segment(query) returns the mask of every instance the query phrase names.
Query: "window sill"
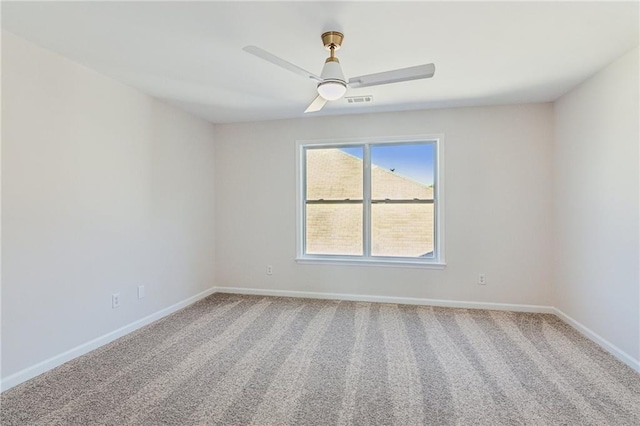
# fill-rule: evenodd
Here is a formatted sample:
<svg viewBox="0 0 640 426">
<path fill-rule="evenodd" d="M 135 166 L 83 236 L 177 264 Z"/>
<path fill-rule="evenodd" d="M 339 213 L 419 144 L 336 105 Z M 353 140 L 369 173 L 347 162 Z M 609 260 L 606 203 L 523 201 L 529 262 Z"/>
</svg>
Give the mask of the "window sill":
<svg viewBox="0 0 640 426">
<path fill-rule="evenodd" d="M 298 257 L 295 259 L 298 264 L 322 264 L 329 265 L 377 267 L 396 267 L 411 268 L 434 269 L 443 269 L 446 267 L 446 263 L 437 261 L 422 261 L 418 260 L 414 261 L 405 259 L 362 259 L 342 257 Z"/>
</svg>

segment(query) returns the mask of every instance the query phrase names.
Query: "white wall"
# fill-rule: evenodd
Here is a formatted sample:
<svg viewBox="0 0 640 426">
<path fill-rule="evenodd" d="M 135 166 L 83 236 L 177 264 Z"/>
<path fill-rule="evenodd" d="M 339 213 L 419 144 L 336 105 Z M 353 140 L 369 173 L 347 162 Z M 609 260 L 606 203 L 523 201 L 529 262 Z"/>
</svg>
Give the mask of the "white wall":
<svg viewBox="0 0 640 426">
<path fill-rule="evenodd" d="M 554 193 L 555 201 L 555 268 L 554 289 L 556 306 L 568 315 L 640 362 L 639 191 L 639 84 L 638 49 L 636 48 L 557 101 L 555 105 Z"/>
<path fill-rule="evenodd" d="M 2 374 L 3 378 L 212 287 L 214 275 L 214 195 L 213 126 L 57 55 L 3 31 L 2 36 L 2 351 Z M 122 307 L 111 309 L 111 293 L 121 293 Z M 136 300 L 136 286 L 146 285 L 146 299 Z"/>
<path fill-rule="evenodd" d="M 539 305 L 551 306 L 551 181 L 553 124 L 551 103 L 513 106 L 419 111 L 312 118 L 216 126 L 216 285 L 220 286 L 418 298 Z M 446 256 L 447 266 L 443 271 L 409 268 L 309 265 L 295 264 L 295 140 L 306 139 L 388 136 L 445 133 Z M 479 272 L 487 273 L 487 286 L 476 285 Z M 270 277 L 265 274 L 266 264 L 274 265 L 274 273 Z"/>
</svg>

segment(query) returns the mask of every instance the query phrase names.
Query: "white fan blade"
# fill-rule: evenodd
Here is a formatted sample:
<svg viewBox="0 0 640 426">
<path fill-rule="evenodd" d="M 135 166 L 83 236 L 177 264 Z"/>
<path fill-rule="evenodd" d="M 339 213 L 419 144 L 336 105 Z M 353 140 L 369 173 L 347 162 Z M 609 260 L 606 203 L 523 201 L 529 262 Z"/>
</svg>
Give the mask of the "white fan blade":
<svg viewBox="0 0 640 426">
<path fill-rule="evenodd" d="M 276 65 L 300 75 L 304 77 L 316 80 L 320 82 L 323 80 L 320 77 L 305 70 L 266 51 L 256 46 L 245 46 L 243 50 L 258 57 Z"/>
<path fill-rule="evenodd" d="M 312 112 L 316 112 L 322 109 L 327 102 L 327 100 L 326 100 L 319 95 L 318 95 L 304 112 L 307 113 Z"/>
<path fill-rule="evenodd" d="M 348 82 L 348 85 L 353 88 L 365 87 L 400 82 L 433 77 L 435 70 L 435 64 L 426 64 L 422 65 L 373 74 L 350 78 Z"/>
</svg>

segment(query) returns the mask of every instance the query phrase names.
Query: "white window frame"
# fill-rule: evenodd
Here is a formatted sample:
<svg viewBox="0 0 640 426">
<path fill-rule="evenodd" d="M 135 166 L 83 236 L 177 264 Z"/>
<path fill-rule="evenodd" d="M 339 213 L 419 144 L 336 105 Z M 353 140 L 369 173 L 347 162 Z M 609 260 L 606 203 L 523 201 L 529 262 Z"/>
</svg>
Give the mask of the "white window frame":
<svg viewBox="0 0 640 426">
<path fill-rule="evenodd" d="M 363 265 L 378 266 L 413 267 L 421 268 L 440 269 L 445 268 L 444 184 L 444 134 L 430 134 L 424 135 L 338 139 L 308 140 L 296 140 L 296 262 L 304 264 Z M 435 157 L 436 161 L 434 175 L 434 232 L 434 257 L 426 258 L 393 257 L 373 256 L 365 252 L 361 255 L 305 254 L 306 201 L 306 184 L 305 153 L 307 147 L 340 148 L 356 145 L 365 145 L 363 155 L 364 168 L 363 173 L 363 207 L 368 203 L 369 207 L 364 207 L 363 218 L 363 243 L 365 247 L 370 247 L 370 208 L 371 203 L 370 184 L 371 175 L 369 170 L 370 156 L 369 145 L 417 144 L 415 143 L 435 143 L 436 151 Z"/>
</svg>

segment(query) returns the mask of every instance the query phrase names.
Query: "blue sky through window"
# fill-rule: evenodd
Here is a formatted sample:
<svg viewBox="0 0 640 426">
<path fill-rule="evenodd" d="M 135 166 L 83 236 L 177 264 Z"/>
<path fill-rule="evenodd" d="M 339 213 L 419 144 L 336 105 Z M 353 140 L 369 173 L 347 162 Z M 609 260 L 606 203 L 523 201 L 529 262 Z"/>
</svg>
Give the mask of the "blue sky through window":
<svg viewBox="0 0 640 426">
<path fill-rule="evenodd" d="M 371 163 L 380 167 L 390 170 L 397 174 L 426 185 L 432 185 L 434 181 L 435 144 L 431 143 L 424 143 L 422 144 L 404 144 L 371 146 Z M 351 148 L 342 148 L 341 150 L 354 156 L 359 158 L 363 157 L 363 147 L 353 147 Z"/>
</svg>

